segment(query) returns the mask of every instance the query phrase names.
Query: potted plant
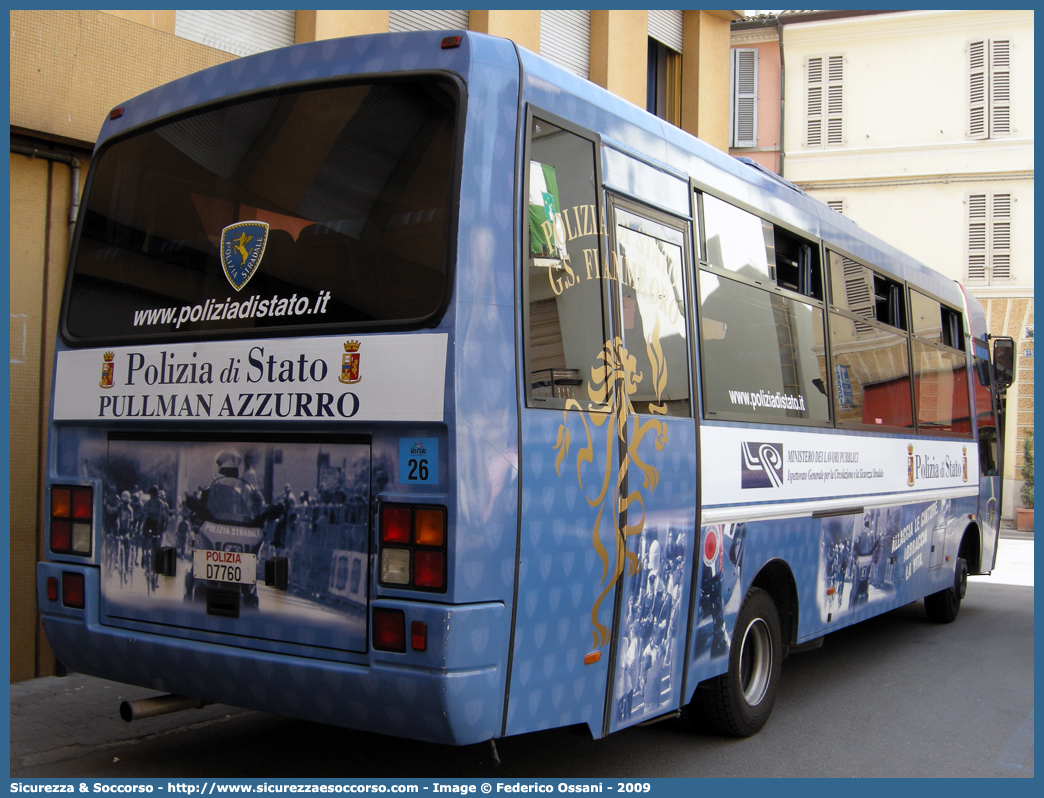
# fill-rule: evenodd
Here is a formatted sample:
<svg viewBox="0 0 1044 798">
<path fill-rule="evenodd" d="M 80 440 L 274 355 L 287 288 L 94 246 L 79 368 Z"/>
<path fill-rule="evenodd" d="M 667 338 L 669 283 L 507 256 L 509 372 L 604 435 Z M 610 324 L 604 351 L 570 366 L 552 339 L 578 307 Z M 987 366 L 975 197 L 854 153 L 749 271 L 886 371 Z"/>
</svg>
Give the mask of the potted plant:
<svg viewBox="0 0 1044 798">
<path fill-rule="evenodd" d="M 1016 508 L 1016 521 L 1017 529 L 1021 531 L 1033 531 L 1034 483 L 1034 457 L 1033 432 L 1031 428 L 1024 441 L 1024 459 L 1020 471 L 1023 481 L 1020 492 L 1023 508 Z"/>
</svg>

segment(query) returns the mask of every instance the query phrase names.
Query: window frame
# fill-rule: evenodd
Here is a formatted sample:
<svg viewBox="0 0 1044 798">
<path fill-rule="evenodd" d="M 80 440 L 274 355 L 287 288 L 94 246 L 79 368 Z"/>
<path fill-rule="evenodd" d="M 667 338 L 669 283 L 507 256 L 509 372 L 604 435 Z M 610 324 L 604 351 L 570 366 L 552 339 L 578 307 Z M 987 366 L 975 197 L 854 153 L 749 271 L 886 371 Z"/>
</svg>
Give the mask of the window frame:
<svg viewBox="0 0 1044 798">
<path fill-rule="evenodd" d="M 830 358 L 829 328 L 827 322 L 828 306 L 825 300 L 829 287 L 823 256 L 825 243 L 822 239 L 742 202 L 725 196 L 711 187 L 696 180 L 690 180 L 690 191 L 692 198 L 697 252 L 693 262 L 695 278 L 693 282 L 693 312 L 696 317 L 694 332 L 697 354 L 699 418 L 705 421 L 725 421 L 783 426 L 796 426 L 829 429 L 834 427 L 833 394 L 829 368 Z M 824 391 L 828 408 L 827 419 L 782 417 L 756 417 L 749 413 L 712 411 L 707 409 L 705 395 L 707 384 L 705 346 L 703 330 L 703 300 L 700 276 L 701 270 L 723 279 L 777 296 L 789 303 L 798 302 L 819 310 L 823 319 L 822 331 L 824 345 L 823 358 L 827 367 Z M 776 231 L 802 240 L 811 246 L 818 260 L 820 276 L 820 288 L 825 298 L 819 299 L 790 289 L 777 283 L 777 269 L 772 266 L 772 282 L 760 281 L 711 263 L 707 258 L 707 227 L 704 215 L 704 199 L 706 195 L 756 217 Z"/>
<path fill-rule="evenodd" d="M 694 266 L 692 220 L 671 214 L 634 198 L 609 190 L 604 190 L 608 255 L 611 259 L 618 248 L 616 214 L 617 210 L 675 231 L 681 239 L 682 261 L 680 268 L 682 307 L 681 318 L 685 328 L 685 364 L 687 371 L 687 384 L 689 409 L 687 414 L 666 413 L 665 417 L 678 419 L 693 418 L 696 411 L 695 365 L 692 358 L 696 319 L 694 282 L 691 275 L 695 273 Z M 626 342 L 626 331 L 623 326 L 624 316 L 620 281 L 607 280 L 618 283 L 612 292 L 612 317 L 610 321 L 613 335 Z M 640 411 L 636 405 L 635 414 L 649 415 Z"/>
<path fill-rule="evenodd" d="M 976 420 L 971 417 L 973 406 L 971 394 L 973 383 L 977 378 L 969 369 L 973 364 L 974 354 L 966 324 L 963 310 L 919 287 L 908 284 L 910 324 L 910 353 L 911 387 L 913 391 L 915 427 L 918 435 L 949 438 L 970 439 L 974 436 Z M 964 401 L 967 407 L 969 432 L 962 432 L 940 429 L 921 424 L 918 402 L 919 394 L 917 383 L 919 376 L 916 357 L 918 345 L 946 354 L 956 355 L 964 359 L 963 371 L 965 376 Z M 925 299 L 938 304 L 941 312 L 939 342 L 916 332 L 913 316 L 913 294 L 918 294 Z M 951 331 L 955 320 L 960 330 L 956 347 L 945 339 L 953 336 L 947 334 L 948 327 Z"/>
<path fill-rule="evenodd" d="M 524 114 L 524 133 L 521 160 L 523 165 L 522 198 L 523 207 L 528 200 L 531 179 L 529 165 L 532 161 L 532 132 L 535 119 L 544 121 L 591 144 L 594 170 L 594 203 L 596 211 L 595 223 L 599 264 L 607 263 L 608 251 L 607 236 L 602 234 L 607 223 L 606 192 L 604 183 L 600 135 L 528 102 Z M 520 276 L 522 292 L 521 319 L 522 348 L 520 370 L 523 382 L 524 406 L 528 409 L 566 410 L 571 400 L 567 398 L 534 396 L 532 380 L 530 373 L 530 359 L 533 352 L 531 315 L 531 290 L 527 269 L 530 258 L 528 225 L 524 211 L 520 216 L 521 230 L 520 242 Z M 602 314 L 602 341 L 612 334 L 613 298 L 609 280 L 599 279 Z M 571 409 L 599 413 L 608 413 L 612 408 L 587 401 L 585 393 L 575 398 L 580 405 Z M 581 387 L 586 385 L 590 372 L 581 372 Z"/>
<path fill-rule="evenodd" d="M 835 412 L 835 428 L 861 430 L 892 434 L 917 435 L 916 410 L 913 381 L 913 359 L 909 315 L 908 283 L 834 244 L 824 243 L 824 256 L 826 276 L 828 281 L 827 294 L 829 298 L 826 319 L 827 330 L 828 370 L 831 386 L 831 406 L 834 411 L 838 400 L 836 388 L 837 362 L 833 348 L 834 328 L 832 321 L 834 315 L 848 320 L 857 325 L 864 325 L 872 330 L 878 330 L 905 338 L 910 426 L 905 427 L 888 424 L 877 425 L 840 419 Z M 905 327 L 897 327 L 876 317 L 869 318 L 835 303 L 833 270 L 829 263 L 831 253 L 844 258 L 869 271 L 874 278 L 879 277 L 899 287 L 903 301 L 902 318 Z"/>
</svg>

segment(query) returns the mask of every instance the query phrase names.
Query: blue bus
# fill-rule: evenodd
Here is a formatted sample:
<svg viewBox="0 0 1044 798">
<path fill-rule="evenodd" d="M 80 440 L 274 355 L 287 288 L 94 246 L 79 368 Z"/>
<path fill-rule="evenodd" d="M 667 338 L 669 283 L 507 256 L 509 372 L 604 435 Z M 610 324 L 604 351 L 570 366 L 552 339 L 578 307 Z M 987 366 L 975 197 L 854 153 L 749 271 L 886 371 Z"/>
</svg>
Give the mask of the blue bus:
<svg viewBox="0 0 1044 798">
<path fill-rule="evenodd" d="M 786 654 L 816 645 L 828 633 L 922 598 L 929 621 L 955 619 L 970 574 L 989 573 L 995 562 L 1000 507 L 1002 392 L 1011 381 L 1011 339 L 989 340 L 983 308 L 956 283 L 923 266 L 776 176 L 733 158 L 506 40 L 460 31 L 322 40 L 239 59 L 161 86 L 113 109 L 102 126 L 75 232 L 57 346 L 47 462 L 46 559 L 38 565 L 38 599 L 48 640 L 65 668 L 192 699 L 226 703 L 340 726 L 441 743 L 468 744 L 574 724 L 597 738 L 639 723 L 693 713 L 729 735 L 753 735 L 769 719 Z"/>
</svg>

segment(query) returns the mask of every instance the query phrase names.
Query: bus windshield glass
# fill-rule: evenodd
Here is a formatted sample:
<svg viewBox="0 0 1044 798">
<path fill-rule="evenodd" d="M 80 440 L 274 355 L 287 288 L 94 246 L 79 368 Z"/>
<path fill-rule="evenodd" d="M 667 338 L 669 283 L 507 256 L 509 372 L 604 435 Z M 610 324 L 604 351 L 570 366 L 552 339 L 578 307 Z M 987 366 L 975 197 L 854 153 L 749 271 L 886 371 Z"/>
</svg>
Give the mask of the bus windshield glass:
<svg viewBox="0 0 1044 798">
<path fill-rule="evenodd" d="M 241 333 L 333 325 L 373 329 L 422 325 L 439 312 L 448 293 L 451 208 L 456 158 L 458 92 L 453 84 L 436 78 L 413 78 L 271 93 L 204 109 L 118 139 L 100 152 L 88 188 L 65 313 L 65 332 L 70 339 L 94 341 L 159 336 Z"/>
</svg>

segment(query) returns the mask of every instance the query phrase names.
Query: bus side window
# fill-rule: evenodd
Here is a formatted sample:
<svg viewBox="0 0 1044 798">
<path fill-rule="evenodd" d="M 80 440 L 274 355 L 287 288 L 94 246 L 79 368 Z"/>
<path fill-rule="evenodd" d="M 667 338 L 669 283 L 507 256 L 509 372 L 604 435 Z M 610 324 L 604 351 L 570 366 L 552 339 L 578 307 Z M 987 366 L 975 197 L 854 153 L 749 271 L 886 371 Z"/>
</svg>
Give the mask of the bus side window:
<svg viewBox="0 0 1044 798">
<path fill-rule="evenodd" d="M 831 419 L 826 361 L 824 313 L 821 303 L 822 285 L 818 256 L 812 244 L 756 216 L 701 192 L 707 256 L 698 273 L 700 321 L 699 325 L 704 413 L 709 418 L 828 424 Z M 790 296 L 778 288 L 803 296 Z"/>
<path fill-rule="evenodd" d="M 970 435 L 972 431 L 967 374 L 967 358 L 964 352 L 963 322 L 961 313 L 911 288 L 910 293 L 911 318 L 913 327 L 914 383 L 918 426 L 922 432 L 943 432 Z"/>
<path fill-rule="evenodd" d="M 586 385 L 607 339 L 604 281 L 600 260 L 600 211 L 597 198 L 594 142 L 534 116 L 530 123 L 525 183 L 528 200 L 526 260 L 524 286 L 525 362 L 528 406 L 564 408 L 573 399 L 585 408 L 592 405 Z"/>
<path fill-rule="evenodd" d="M 829 315 L 835 419 L 840 425 L 863 425 L 880 428 L 913 429 L 914 423 L 910 381 L 909 337 L 906 333 L 905 309 L 900 285 L 856 261 L 831 251 L 829 255 L 832 309 Z"/>
<path fill-rule="evenodd" d="M 622 339 L 629 355 L 634 358 L 634 372 L 643 377 L 631 386 L 630 398 L 637 413 L 677 416 L 689 416 L 691 412 L 689 397 L 689 350 L 686 320 L 687 316 L 683 277 L 686 266 L 685 230 L 660 221 L 645 209 L 641 215 L 613 203 L 612 208 L 614 250 L 610 256 L 609 273 L 614 275 L 620 291 Z"/>
</svg>

